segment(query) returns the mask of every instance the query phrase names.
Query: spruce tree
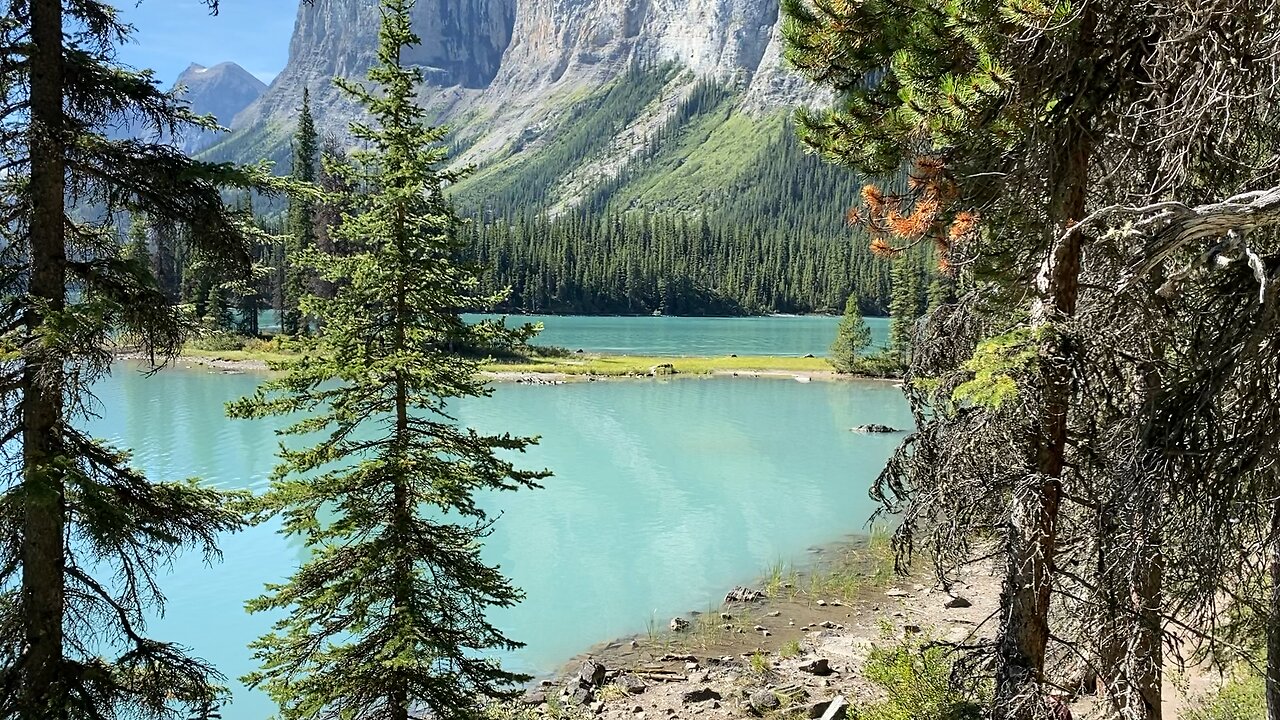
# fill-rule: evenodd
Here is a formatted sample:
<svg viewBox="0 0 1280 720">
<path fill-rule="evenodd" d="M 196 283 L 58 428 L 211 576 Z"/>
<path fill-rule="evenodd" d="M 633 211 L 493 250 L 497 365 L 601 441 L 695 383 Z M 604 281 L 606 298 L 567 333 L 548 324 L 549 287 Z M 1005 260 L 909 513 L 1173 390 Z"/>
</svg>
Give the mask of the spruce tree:
<svg viewBox="0 0 1280 720">
<path fill-rule="evenodd" d="M 890 323 L 888 345 L 889 353 L 904 365 L 909 357 L 914 326 L 919 315 L 918 294 L 918 277 L 908 257 L 899 257 L 894 261 L 891 274 L 892 284 L 890 307 Z"/>
<path fill-rule="evenodd" d="M 162 358 L 175 353 L 182 339 L 180 316 L 143 267 L 122 257 L 115 221 L 123 214 L 146 215 L 153 223 L 199 228 L 190 238 L 208 255 L 234 267 L 247 264 L 248 227 L 222 203 L 223 189 L 270 189 L 266 171 L 192 161 L 170 146 L 136 139 L 109 140 L 101 126 L 104 118 L 128 117 L 150 128 L 152 138 L 214 127 L 158 88 L 150 75 L 115 65 L 115 44 L 131 34 L 111 5 L 95 0 L 12 0 L 0 26 L 0 135 L 5 163 L 0 192 L 6 219 L 0 224 L 0 333 L 0 468 L 0 519 L 7 539 L 0 551 L 0 717 L 30 719 L 208 717 L 220 694 L 217 671 L 179 645 L 146 637 L 146 620 L 164 605 L 156 572 L 185 548 L 216 558 L 216 535 L 242 524 L 227 495 L 195 482 L 151 482 L 131 466 L 129 454 L 85 435 L 80 421 L 93 404 L 91 386 L 111 370 L 111 343 L 126 341 Z M 76 207 L 94 207 L 94 213 L 71 212 Z"/>
<path fill-rule="evenodd" d="M 144 216 L 140 215 L 134 215 L 131 220 L 126 241 L 122 253 L 122 259 L 137 263 L 150 274 L 151 270 L 152 255 L 149 248 L 148 225 Z"/>
<path fill-rule="evenodd" d="M 860 313 L 857 295 L 851 295 L 846 302 L 844 314 L 837 328 L 837 336 L 831 347 L 831 362 L 838 372 L 847 373 L 855 371 L 859 355 L 872 345 L 871 331 Z"/>
<path fill-rule="evenodd" d="M 533 487 L 546 473 L 521 471 L 498 453 L 523 450 L 531 440 L 507 435 L 486 435 L 457 425 L 449 413 L 454 401 L 489 395 L 476 361 L 452 352 L 451 340 L 501 328 L 471 328 L 460 319 L 457 308 L 488 304 L 492 299 L 478 296 L 475 270 L 458 262 L 457 220 L 441 191 L 456 175 L 444 170 L 446 130 L 429 126 L 414 99 L 421 72 L 404 64 L 403 51 L 420 42 L 410 29 L 410 0 L 383 0 L 377 64 L 368 73 L 369 85 L 339 79 L 338 85 L 365 108 L 373 122 L 352 124 L 352 133 L 365 147 L 343 172 L 360 190 L 346 201 L 358 211 L 346 214 L 331 234 L 347 255 L 303 251 L 305 263 L 336 288 L 332 299 L 307 295 L 301 309 L 322 328 L 305 357 L 284 367 L 285 374 L 229 408 L 233 417 L 302 416 L 282 433 L 291 437 L 320 435 L 319 443 L 303 449 L 284 449 L 271 488 L 262 500 L 263 512 L 283 515 L 283 531 L 306 545 L 309 557 L 289 579 L 248 604 L 252 612 L 285 611 L 289 614 L 253 645 L 262 668 L 245 679 L 269 692 L 284 719 L 357 717 L 367 719 L 474 718 L 484 697 L 508 697 L 522 676 L 506 671 L 484 653 L 520 647 L 485 619 L 485 609 L 517 603 L 522 594 L 480 557 L 480 545 L 494 522 L 479 504 L 478 493 Z"/>
<path fill-rule="evenodd" d="M 315 217 L 315 203 L 309 196 L 299 195 L 291 200 L 288 217 L 288 233 L 281 258 L 281 311 L 280 320 L 283 334 L 293 336 L 305 330 L 305 320 L 299 308 L 300 299 L 308 289 L 308 275 L 299 263 L 299 254 L 316 246 Z M 304 88 L 298 127 L 294 139 L 292 177 L 300 182 L 313 183 L 317 180 L 318 136 L 311 111 L 309 90 Z"/>
</svg>

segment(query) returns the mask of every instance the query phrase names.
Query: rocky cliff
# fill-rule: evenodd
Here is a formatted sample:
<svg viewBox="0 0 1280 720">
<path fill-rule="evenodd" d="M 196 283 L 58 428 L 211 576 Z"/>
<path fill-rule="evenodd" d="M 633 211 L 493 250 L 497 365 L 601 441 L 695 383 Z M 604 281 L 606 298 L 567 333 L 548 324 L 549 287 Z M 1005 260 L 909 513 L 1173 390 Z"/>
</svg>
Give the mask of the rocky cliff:
<svg viewBox="0 0 1280 720">
<path fill-rule="evenodd" d="M 600 157 L 586 158 L 587 171 L 574 168 L 574 197 L 558 198 L 559 206 L 572 205 L 576 197 L 616 175 L 680 107 L 699 82 L 714 81 L 734 92 L 732 112 L 759 119 L 783 111 L 812 96 L 812 91 L 781 65 L 779 0 L 417 0 L 413 24 L 424 42 L 407 56 L 425 75 L 420 101 L 457 130 L 461 161 L 483 166 L 509 162 L 513 154 L 531 155 L 556 142 L 579 104 L 604 93 L 637 68 L 661 69 L 670 79 L 653 101 L 636 109 L 618 138 Z M 357 112 L 332 86 L 332 77 L 361 78 L 374 59 L 378 21 L 377 0 L 317 0 L 299 7 L 288 65 L 263 96 L 236 117 L 233 126 L 239 133 L 223 154 L 245 160 L 256 154 L 287 160 L 280 151 L 293 127 L 304 87 L 311 90 L 320 128 L 340 134 Z"/>
</svg>

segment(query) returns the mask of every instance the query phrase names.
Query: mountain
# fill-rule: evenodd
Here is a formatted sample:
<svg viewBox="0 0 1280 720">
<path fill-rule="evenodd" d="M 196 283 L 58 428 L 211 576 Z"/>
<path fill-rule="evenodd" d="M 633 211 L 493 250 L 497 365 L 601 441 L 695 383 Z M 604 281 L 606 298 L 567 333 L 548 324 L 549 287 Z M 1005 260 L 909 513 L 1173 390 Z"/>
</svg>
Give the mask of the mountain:
<svg viewBox="0 0 1280 720">
<path fill-rule="evenodd" d="M 584 205 L 604 186 L 615 186 L 622 175 L 634 176 L 638 157 L 655 155 L 655 142 L 681 146 L 658 154 L 668 164 L 685 165 L 683 186 L 710 180 L 723 187 L 750 163 L 751 156 L 782 131 L 782 118 L 798 103 L 820 100 L 815 91 L 782 66 L 778 0 L 419 0 L 414 9 L 414 27 L 424 40 L 407 58 L 424 71 L 423 103 L 457 131 L 454 140 L 458 161 L 478 167 L 474 186 L 500 175 L 506 182 L 530 172 L 554 189 L 537 200 L 555 213 Z M 318 0 L 299 6 L 288 64 L 264 94 L 234 119 L 235 135 L 213 151 L 214 156 L 245 160 L 267 157 L 287 167 L 287 147 L 304 87 L 311 89 L 319 127 L 340 136 L 357 111 L 330 83 L 334 76 L 360 78 L 373 60 L 379 18 L 375 0 Z M 629 202 L 661 206 L 674 199 L 633 187 Z M 586 121 L 596 135 L 564 157 L 564 145 L 582 132 Z M 690 113 L 690 99 L 714 86 L 713 98 Z"/>
<path fill-rule="evenodd" d="M 243 68 L 232 62 L 225 62 L 209 67 L 192 63 L 178 78 L 174 87 L 185 87 L 184 97 L 195 113 L 212 115 L 224 126 L 229 126 L 234 118 L 263 94 L 267 89 L 267 85 Z M 203 150 L 223 139 L 225 133 L 202 132 L 185 135 L 179 144 L 187 152 L 193 154 Z"/>
<path fill-rule="evenodd" d="M 881 311 L 888 303 L 889 265 L 876 258 L 846 224 L 846 211 L 859 198 L 861 179 L 802 151 L 789 121 L 795 107 L 828 99 L 783 65 L 779 0 L 417 0 L 412 23 L 424 41 L 405 56 L 424 73 L 419 102 L 453 130 L 450 142 L 455 162 L 475 170 L 449 190 L 459 210 L 477 219 L 471 243 L 494 291 L 510 286 L 514 311 L 734 313 L 838 311 L 852 292 L 861 296 L 864 311 Z M 287 65 L 265 93 L 234 118 L 232 135 L 205 153 L 211 160 L 272 160 L 287 173 L 290 143 L 304 89 L 310 90 L 319 129 L 341 140 L 359 111 L 332 86 L 333 76 L 361 79 L 374 58 L 379 17 L 376 0 L 317 0 L 299 7 Z M 268 213 L 284 210 L 265 201 L 256 208 Z"/>
</svg>

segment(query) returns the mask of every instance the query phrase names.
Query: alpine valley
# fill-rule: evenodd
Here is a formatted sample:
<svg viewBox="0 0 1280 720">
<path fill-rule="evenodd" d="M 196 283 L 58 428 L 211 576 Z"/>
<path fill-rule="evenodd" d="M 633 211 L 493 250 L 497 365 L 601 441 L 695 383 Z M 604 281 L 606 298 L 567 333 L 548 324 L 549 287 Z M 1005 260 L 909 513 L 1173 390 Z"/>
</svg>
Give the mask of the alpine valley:
<svg viewBox="0 0 1280 720">
<path fill-rule="evenodd" d="M 882 315 L 889 303 L 890 264 L 877 261 L 844 222 L 862 184 L 855 174 L 828 166 L 799 146 L 788 119 L 798 105 L 823 103 L 826 97 L 786 67 L 781 56 L 781 20 L 777 0 L 418 0 L 413 9 L 414 28 L 424 42 L 408 51 L 408 60 L 423 72 L 419 102 L 452 131 L 453 161 L 474 171 L 450 191 L 460 211 L 479 220 L 470 227 L 477 258 L 492 269 L 493 285 L 513 288 L 508 309 L 546 312 L 714 314 L 838 311 L 854 292 L 866 311 Z M 374 59 L 379 14 L 374 0 L 319 0 L 299 7 L 287 65 L 266 91 L 227 121 L 233 132 L 205 153 L 212 159 L 242 161 L 273 160 L 282 173 L 290 168 L 290 149 L 305 89 L 320 132 L 339 145 L 350 144 L 346 129 L 359 112 L 332 84 L 333 77 L 361 78 Z"/>
</svg>

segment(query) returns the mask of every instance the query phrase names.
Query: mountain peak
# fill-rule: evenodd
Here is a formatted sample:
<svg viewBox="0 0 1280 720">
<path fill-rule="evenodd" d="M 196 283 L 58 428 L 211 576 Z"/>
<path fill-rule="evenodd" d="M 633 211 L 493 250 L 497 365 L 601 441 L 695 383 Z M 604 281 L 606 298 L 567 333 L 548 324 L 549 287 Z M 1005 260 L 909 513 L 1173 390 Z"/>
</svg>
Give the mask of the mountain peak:
<svg viewBox="0 0 1280 720">
<path fill-rule="evenodd" d="M 223 127 L 230 125 L 235 116 L 259 98 L 268 87 L 255 76 L 234 62 L 223 62 L 209 67 L 193 62 L 178 78 L 174 87 L 184 87 L 183 96 L 195 113 L 213 115 Z M 195 133 L 182 141 L 183 149 L 190 153 L 198 152 L 220 139 L 221 135 L 214 133 Z"/>
<path fill-rule="evenodd" d="M 236 63 L 227 61 L 211 66 L 206 66 L 193 62 L 180 74 L 175 84 L 185 85 L 189 92 L 193 92 L 195 86 L 213 83 L 233 85 L 242 85 L 246 88 L 252 88 L 256 89 L 257 94 L 261 94 L 267 87 L 265 83 Z M 229 123 L 230 118 L 224 120 Z"/>
</svg>

